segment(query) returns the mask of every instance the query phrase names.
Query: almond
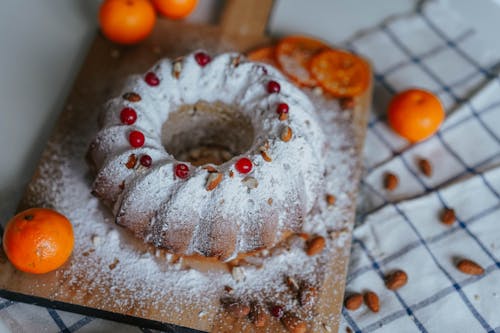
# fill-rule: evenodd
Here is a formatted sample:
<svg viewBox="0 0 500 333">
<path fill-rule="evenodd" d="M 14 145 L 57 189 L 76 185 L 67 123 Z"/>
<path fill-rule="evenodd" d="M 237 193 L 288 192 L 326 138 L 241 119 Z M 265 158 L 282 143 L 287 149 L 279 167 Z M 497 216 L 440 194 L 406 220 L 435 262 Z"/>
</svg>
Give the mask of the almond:
<svg viewBox="0 0 500 333">
<path fill-rule="evenodd" d="M 355 102 L 353 98 L 351 97 L 347 97 L 345 98 L 341 98 L 340 101 L 340 105 L 342 110 L 350 110 L 354 109 L 355 105 Z"/>
<path fill-rule="evenodd" d="M 456 219 L 456 217 L 454 209 L 449 208 L 445 208 L 442 213 L 441 216 L 441 221 L 443 224 L 450 225 L 454 223 Z"/>
<path fill-rule="evenodd" d="M 213 173 L 217 172 L 217 170 L 214 166 L 210 165 L 207 165 L 203 166 L 203 169 L 208 171 L 209 173 Z"/>
<path fill-rule="evenodd" d="M 349 310 L 353 311 L 356 310 L 362 305 L 363 301 L 363 297 L 362 295 L 358 293 L 355 293 L 350 295 L 345 299 L 344 303 L 344 307 Z"/>
<path fill-rule="evenodd" d="M 135 167 L 137 160 L 137 158 L 135 154 L 131 154 L 128 159 L 128 160 L 125 164 L 125 166 L 129 169 L 133 169 Z"/>
<path fill-rule="evenodd" d="M 420 170 L 425 176 L 430 177 L 432 176 L 432 166 L 428 159 L 424 159 L 426 158 L 421 158 L 420 160 L 419 158 L 418 165 Z"/>
<path fill-rule="evenodd" d="M 307 326 L 305 322 L 295 315 L 290 313 L 285 313 L 281 319 L 281 320 L 283 324 L 290 333 L 305 333 L 307 329 Z"/>
<path fill-rule="evenodd" d="M 123 97 L 124 99 L 131 102 L 137 102 L 141 101 L 141 96 L 138 94 L 134 92 L 128 92 L 123 95 Z"/>
<path fill-rule="evenodd" d="M 462 273 L 470 275 L 480 275 L 484 273 L 484 269 L 480 265 L 475 262 L 468 259 L 463 259 L 458 262 L 456 266 Z"/>
<path fill-rule="evenodd" d="M 368 308 L 373 312 L 379 312 L 380 308 L 379 302 L 379 298 L 377 294 L 371 291 L 369 291 L 364 294 L 364 301 Z"/>
<path fill-rule="evenodd" d="M 247 316 L 250 312 L 250 307 L 247 305 L 243 303 L 236 301 L 234 302 L 230 302 L 225 305 L 226 311 L 234 318 L 243 318 Z"/>
<path fill-rule="evenodd" d="M 325 246 L 325 241 L 324 237 L 320 236 L 316 236 L 308 241 L 307 243 L 307 247 L 306 252 L 309 256 L 312 256 L 322 252 Z"/>
<path fill-rule="evenodd" d="M 330 206 L 334 205 L 336 201 L 336 197 L 335 196 L 331 194 L 327 194 L 326 196 L 326 200 L 329 206 Z"/>
<path fill-rule="evenodd" d="M 264 327 L 268 321 L 268 315 L 264 307 L 260 304 L 256 303 L 252 303 L 251 308 L 250 314 L 249 314 L 251 322 L 257 327 Z"/>
<path fill-rule="evenodd" d="M 210 173 L 207 179 L 206 188 L 207 191 L 211 191 L 215 189 L 220 183 L 221 182 L 223 177 L 222 173 L 216 172 L 212 173 Z"/>
<path fill-rule="evenodd" d="M 388 171 L 385 175 L 384 182 L 384 188 L 389 191 L 392 191 L 398 187 L 399 181 L 398 177 L 393 173 L 389 172 Z"/>
<path fill-rule="evenodd" d="M 284 112 L 279 115 L 279 120 L 282 121 L 288 120 L 289 116 L 288 118 L 288 113 L 284 113 Z"/>
<path fill-rule="evenodd" d="M 281 133 L 280 137 L 282 141 L 287 142 L 291 140 L 292 136 L 292 129 L 290 127 L 286 126 L 281 132 Z"/>
<path fill-rule="evenodd" d="M 263 159 L 267 162 L 271 162 L 272 160 L 272 159 L 268 153 L 267 151 L 261 151 L 261 155 Z"/>
<path fill-rule="evenodd" d="M 385 279 L 385 283 L 386 287 L 390 290 L 396 290 L 400 288 L 406 284 L 408 279 L 408 278 L 407 274 L 403 271 L 401 270 L 397 270 L 387 275 Z"/>
<path fill-rule="evenodd" d="M 181 61 L 182 59 L 178 60 L 176 60 L 173 65 L 173 69 L 172 73 L 175 78 L 178 79 L 182 70 L 182 63 Z"/>
</svg>

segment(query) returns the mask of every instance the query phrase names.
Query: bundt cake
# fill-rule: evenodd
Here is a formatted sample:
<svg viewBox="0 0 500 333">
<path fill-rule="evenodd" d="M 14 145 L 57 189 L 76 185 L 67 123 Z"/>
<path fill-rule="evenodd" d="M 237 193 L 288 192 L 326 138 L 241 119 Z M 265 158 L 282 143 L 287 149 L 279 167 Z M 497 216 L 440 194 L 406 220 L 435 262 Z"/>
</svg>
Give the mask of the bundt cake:
<svg viewBox="0 0 500 333">
<path fill-rule="evenodd" d="M 199 51 L 175 60 L 163 59 L 145 74 L 129 77 L 122 94 L 106 103 L 99 119 L 100 129 L 89 147 L 88 156 L 96 175 L 93 185 L 93 193 L 112 210 L 117 224 L 124 226 L 145 241 L 180 255 L 201 255 L 227 261 L 240 254 L 273 247 L 287 234 L 300 231 L 303 218 L 314 206 L 324 181 L 323 155 L 325 147 L 325 139 L 317 120 L 314 107 L 306 95 L 281 75 L 277 69 L 267 65 L 249 61 L 238 53 L 226 53 L 212 59 L 207 53 Z"/>
</svg>

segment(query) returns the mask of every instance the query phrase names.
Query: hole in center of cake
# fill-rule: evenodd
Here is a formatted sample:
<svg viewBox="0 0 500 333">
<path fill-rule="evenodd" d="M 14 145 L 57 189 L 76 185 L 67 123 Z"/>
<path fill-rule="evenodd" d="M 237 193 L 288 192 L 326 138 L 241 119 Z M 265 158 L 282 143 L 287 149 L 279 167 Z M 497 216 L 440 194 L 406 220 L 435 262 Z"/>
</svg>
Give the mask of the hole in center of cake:
<svg viewBox="0 0 500 333">
<path fill-rule="evenodd" d="M 246 116 L 236 107 L 219 102 L 211 103 L 200 101 L 192 105 L 183 105 L 176 111 L 172 113 L 162 127 L 162 143 L 168 153 L 172 154 L 178 161 L 186 161 L 196 166 L 208 164 L 220 165 L 234 157 L 243 154 L 250 149 L 254 140 L 254 129 L 250 119 Z"/>
</svg>

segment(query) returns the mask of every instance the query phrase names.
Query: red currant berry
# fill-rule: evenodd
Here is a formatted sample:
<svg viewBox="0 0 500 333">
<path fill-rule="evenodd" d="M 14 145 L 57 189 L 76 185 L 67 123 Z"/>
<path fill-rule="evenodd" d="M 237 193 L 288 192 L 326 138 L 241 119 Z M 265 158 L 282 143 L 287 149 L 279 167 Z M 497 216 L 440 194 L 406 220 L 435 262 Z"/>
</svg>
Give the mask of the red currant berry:
<svg viewBox="0 0 500 333">
<path fill-rule="evenodd" d="M 289 112 L 289 108 L 288 104 L 284 103 L 279 103 L 277 107 L 276 112 L 281 115 L 281 114 L 285 114 Z"/>
<path fill-rule="evenodd" d="M 188 177 L 189 173 L 189 168 L 186 164 L 180 163 L 175 166 L 175 175 L 180 178 L 182 179 L 186 179 Z"/>
<path fill-rule="evenodd" d="M 270 308 L 270 311 L 271 315 L 277 318 L 281 318 L 284 314 L 284 308 L 281 306 L 274 306 Z"/>
<path fill-rule="evenodd" d="M 145 137 L 143 133 L 139 131 L 131 131 L 129 135 L 129 142 L 132 147 L 137 148 L 138 148 L 144 145 L 145 139 Z"/>
<path fill-rule="evenodd" d="M 140 164 L 145 167 L 149 168 L 152 164 L 152 159 L 149 155 L 145 154 L 146 155 L 142 155 L 140 159 Z"/>
<path fill-rule="evenodd" d="M 203 52 L 199 52 L 194 55 L 196 61 L 199 65 L 203 67 L 208 64 L 211 60 L 211 57 L 207 54 Z"/>
<path fill-rule="evenodd" d="M 152 72 L 148 72 L 145 77 L 145 81 L 148 85 L 153 86 L 158 86 L 160 82 L 159 78 L 158 77 L 155 73 Z"/>
<path fill-rule="evenodd" d="M 279 93 L 281 88 L 279 83 L 275 81 L 269 81 L 267 87 L 268 94 L 269 93 Z"/>
<path fill-rule="evenodd" d="M 240 173 L 245 174 L 249 173 L 252 169 L 253 165 L 250 159 L 243 157 L 236 162 L 235 166 L 236 170 Z"/>
<path fill-rule="evenodd" d="M 120 119 L 122 123 L 127 125 L 131 125 L 136 122 L 137 116 L 135 110 L 129 107 L 125 107 L 127 108 L 123 108 L 120 114 Z"/>
</svg>

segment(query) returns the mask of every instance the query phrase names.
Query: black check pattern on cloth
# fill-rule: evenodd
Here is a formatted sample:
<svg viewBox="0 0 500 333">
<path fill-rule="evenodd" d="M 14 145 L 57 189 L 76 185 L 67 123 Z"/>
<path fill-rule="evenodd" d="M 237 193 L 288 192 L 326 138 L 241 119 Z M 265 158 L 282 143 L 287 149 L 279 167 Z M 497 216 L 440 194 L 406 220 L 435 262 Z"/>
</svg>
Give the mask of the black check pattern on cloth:
<svg viewBox="0 0 500 333">
<path fill-rule="evenodd" d="M 477 286 L 492 293 L 500 289 L 499 279 L 488 285 L 481 283 L 500 272 L 500 252 L 487 238 L 488 234 L 475 231 L 500 218 L 500 142 L 498 128 L 500 124 L 500 80 L 492 68 L 500 58 L 478 63 L 463 45 L 477 37 L 473 31 L 456 29 L 454 37 L 440 27 L 437 11 L 442 11 L 441 4 L 429 3 L 411 17 L 395 20 L 348 44 L 354 52 L 364 53 L 365 44 L 377 39 L 377 34 L 406 58 L 397 64 L 380 72 L 375 61 L 375 101 L 382 94 L 383 107 L 370 119 L 367 150 L 373 145 L 387 152 L 380 155 L 380 149 L 365 152 L 366 173 L 362 182 L 363 193 L 358 218 L 363 224 L 355 230 L 353 241 L 353 257 L 347 282 L 347 293 L 376 289 L 381 299 L 381 310 L 377 315 L 363 309 L 353 312 L 343 310 L 343 326 L 348 326 L 356 332 L 410 332 L 457 331 L 470 332 L 500 332 L 500 321 L 477 300 L 468 290 Z M 411 146 L 394 138 L 385 124 L 383 113 L 391 95 L 410 86 L 390 78 L 406 67 L 413 67 L 407 72 L 428 80 L 426 88 L 440 96 L 447 110 L 452 110 L 439 133 L 431 139 Z M 416 54 L 401 36 L 400 26 L 407 19 L 422 25 L 418 32 L 425 35 L 433 34 L 439 43 L 428 51 Z M 432 66 L 432 57 L 439 57 L 438 53 L 446 53 L 444 59 L 453 62 L 454 57 L 474 71 L 461 71 L 462 78 L 452 80 Z M 455 255 L 476 260 L 485 268 L 485 274 L 478 276 L 465 276 L 453 267 L 452 251 L 443 251 L 444 243 L 446 248 L 457 246 Z M 457 204 L 471 204 L 479 207 L 472 215 L 462 218 L 463 210 L 457 208 L 457 223 L 451 227 L 440 225 L 438 214 L 446 207 L 457 207 Z M 427 179 L 416 168 L 416 158 L 434 156 L 429 160 L 448 161 L 454 166 L 450 171 L 446 163 L 440 163 L 447 171 Z M 385 274 L 396 268 L 404 269 L 409 274 L 409 285 L 395 292 L 386 289 L 383 281 Z M 411 183 L 391 193 L 384 190 L 381 181 L 384 171 L 393 171 L 400 175 L 401 183 Z M 447 314 L 439 310 L 452 298 L 455 304 L 446 310 L 457 313 L 460 320 L 452 322 L 441 319 Z M 381 243 L 391 236 L 396 238 L 394 248 L 380 250 Z M 466 90 L 458 86 L 479 77 L 480 82 Z M 481 137 L 475 144 L 466 144 L 474 139 L 474 135 Z M 487 203 L 476 203 L 478 197 Z M 419 262 L 416 254 L 426 259 Z M 370 139 L 377 140 L 377 144 L 370 143 Z M 471 96 L 471 92 L 483 86 Z M 421 86 L 417 80 L 414 86 Z M 460 129 L 461 135 L 454 134 Z"/>
<path fill-rule="evenodd" d="M 369 289 L 376 291 L 381 299 L 381 311 L 374 315 L 364 308 L 354 312 L 343 310 L 341 332 L 348 326 L 356 332 L 438 332 L 458 330 L 465 332 L 500 332 L 500 318 L 495 312 L 500 306 L 500 244 L 496 240 L 500 227 L 495 226 L 500 219 L 500 81 L 493 68 L 500 59 L 500 55 L 487 55 L 480 46 L 478 33 L 452 15 L 447 7 L 439 2 L 426 2 L 417 13 L 392 20 L 346 44 L 349 49 L 372 59 L 375 73 L 375 105 L 370 119 L 364 156 L 366 171 L 363 179 L 358 218 L 363 224 L 355 229 L 350 270 L 347 281 L 347 292 L 362 292 Z M 438 94 L 448 112 L 446 121 L 437 135 L 426 141 L 411 145 L 391 132 L 385 122 L 385 108 L 391 96 L 397 92 L 413 86 L 423 87 Z M 23 311 L 28 307 L 40 318 L 45 318 L 49 332 L 90 332 L 102 329 L 127 332 L 154 332 L 150 330 L 25 304 Z M 486 268 L 482 276 L 465 276 L 453 267 L 453 255 L 470 257 Z M 395 292 L 385 289 L 382 278 L 389 270 L 403 268 L 409 275 L 408 285 Z M 381 179 L 383 172 L 391 170 L 401 177 L 401 184 L 394 192 L 388 193 L 382 188 Z M 430 178 L 423 177 L 414 163 L 418 156 L 440 161 Z M 435 215 L 445 207 L 457 208 L 457 222 L 451 227 L 441 225 Z M 0 317 L 16 316 L 15 302 L 0 299 Z M 190 330 L 171 327 L 166 332 L 195 332 Z"/>
</svg>

